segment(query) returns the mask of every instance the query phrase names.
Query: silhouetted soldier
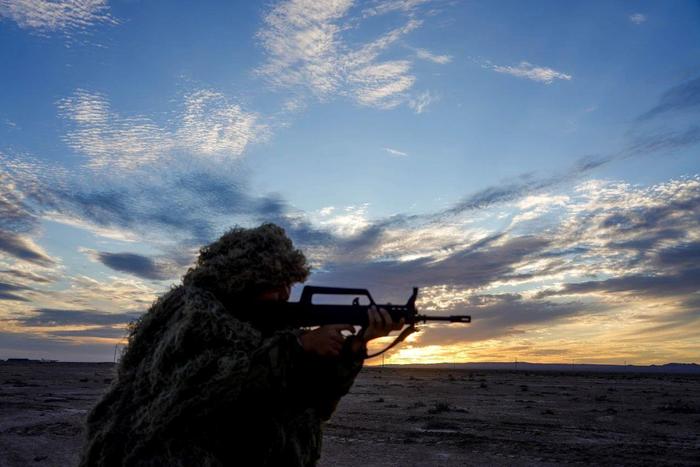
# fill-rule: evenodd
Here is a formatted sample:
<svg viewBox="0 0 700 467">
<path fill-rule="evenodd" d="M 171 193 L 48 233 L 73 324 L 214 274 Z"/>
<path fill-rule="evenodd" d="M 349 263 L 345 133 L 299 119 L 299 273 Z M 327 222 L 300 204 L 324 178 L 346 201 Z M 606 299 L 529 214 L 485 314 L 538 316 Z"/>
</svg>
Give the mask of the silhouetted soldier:
<svg viewBox="0 0 700 467">
<path fill-rule="evenodd" d="M 350 325 L 328 325 L 309 331 L 294 329 L 268 330 L 257 328 L 236 316 L 242 311 L 250 312 L 260 300 L 288 300 L 291 285 L 306 280 L 309 270 L 304 255 L 294 247 L 281 228 L 272 223 L 252 229 L 235 228 L 201 250 L 197 264 L 186 273 L 182 284 L 165 294 L 132 326 L 128 345 L 119 364 L 115 382 L 89 415 L 87 422 L 87 437 L 80 466 L 212 466 L 235 465 L 303 466 L 316 464 L 321 452 L 321 423 L 329 418 L 341 397 L 347 393 L 363 364 L 367 341 L 387 334 L 398 327 L 384 310 L 370 309 L 370 325 L 356 336 L 343 337 L 341 330 L 355 331 Z"/>
</svg>

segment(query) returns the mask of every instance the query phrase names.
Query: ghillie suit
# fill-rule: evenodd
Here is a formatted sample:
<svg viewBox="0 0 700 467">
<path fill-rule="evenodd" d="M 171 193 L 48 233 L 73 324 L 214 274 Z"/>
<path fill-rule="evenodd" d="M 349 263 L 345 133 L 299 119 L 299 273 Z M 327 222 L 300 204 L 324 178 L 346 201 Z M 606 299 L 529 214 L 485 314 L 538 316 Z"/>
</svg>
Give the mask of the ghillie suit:
<svg viewBox="0 0 700 467">
<path fill-rule="evenodd" d="M 127 348 L 120 362 L 116 381 L 88 416 L 87 438 L 80 466 L 222 466 L 226 465 L 297 466 L 314 465 L 321 453 L 321 422 L 329 418 L 339 400 L 349 389 L 362 365 L 362 357 L 352 354 L 348 341 L 339 358 L 325 359 L 303 351 L 298 339 L 301 330 L 288 329 L 265 332 L 235 317 L 238 310 L 250 311 L 251 298 L 266 288 L 305 280 L 309 272 L 303 254 L 294 248 L 282 229 L 272 224 L 265 224 L 255 229 L 233 229 L 213 244 L 202 249 L 196 266 L 185 275 L 183 283 L 160 298 L 132 327 Z"/>
</svg>

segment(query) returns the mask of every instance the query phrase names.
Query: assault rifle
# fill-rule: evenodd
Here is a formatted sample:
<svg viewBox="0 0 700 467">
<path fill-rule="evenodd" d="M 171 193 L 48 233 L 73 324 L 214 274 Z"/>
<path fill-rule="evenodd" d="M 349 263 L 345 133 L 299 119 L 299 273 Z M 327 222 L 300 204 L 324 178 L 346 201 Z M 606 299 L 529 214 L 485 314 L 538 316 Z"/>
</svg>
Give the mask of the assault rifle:
<svg viewBox="0 0 700 467">
<path fill-rule="evenodd" d="M 251 315 L 243 318 L 264 327 L 269 327 L 272 322 L 275 327 L 309 327 L 330 324 L 348 324 L 362 326 L 368 326 L 368 311 L 371 306 L 384 309 L 390 314 L 392 321 L 397 322 L 403 319 L 407 326 L 396 339 L 393 343 L 383 350 L 367 357 L 373 357 L 382 353 L 401 342 L 410 334 L 417 331 L 416 324 L 429 321 L 439 321 L 453 323 L 471 323 L 471 317 L 467 315 L 437 316 L 431 316 L 418 313 L 415 304 L 418 293 L 418 288 L 414 286 L 412 294 L 405 305 L 383 304 L 376 304 L 368 290 L 355 288 L 304 286 L 299 302 L 262 302 L 251 311 Z M 316 295 L 350 295 L 355 297 L 350 305 L 314 303 L 312 299 Z M 360 295 L 368 299 L 369 304 L 360 304 Z"/>
</svg>

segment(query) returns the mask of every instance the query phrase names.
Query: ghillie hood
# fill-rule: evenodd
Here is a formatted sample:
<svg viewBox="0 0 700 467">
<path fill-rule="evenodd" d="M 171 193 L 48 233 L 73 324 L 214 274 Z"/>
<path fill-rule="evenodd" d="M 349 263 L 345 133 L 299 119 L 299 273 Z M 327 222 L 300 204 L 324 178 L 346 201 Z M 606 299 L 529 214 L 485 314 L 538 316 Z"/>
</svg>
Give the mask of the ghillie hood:
<svg viewBox="0 0 700 467">
<path fill-rule="evenodd" d="M 294 247 L 282 228 L 272 223 L 267 223 L 252 229 L 234 228 L 225 233 L 221 238 L 201 249 L 196 265 L 189 270 L 183 279 L 183 285 L 198 287 L 213 293 L 225 303 L 231 299 L 244 300 L 254 297 L 258 293 L 267 289 L 303 281 L 308 277 L 309 269 L 304 254 Z"/>
</svg>

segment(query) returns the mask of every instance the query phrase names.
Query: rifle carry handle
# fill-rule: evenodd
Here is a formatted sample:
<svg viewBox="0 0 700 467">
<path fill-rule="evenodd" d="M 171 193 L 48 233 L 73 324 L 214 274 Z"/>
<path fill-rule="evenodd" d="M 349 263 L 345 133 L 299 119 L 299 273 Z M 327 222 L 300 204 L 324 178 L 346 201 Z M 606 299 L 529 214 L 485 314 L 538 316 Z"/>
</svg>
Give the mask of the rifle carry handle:
<svg viewBox="0 0 700 467">
<path fill-rule="evenodd" d="M 358 295 L 365 296 L 368 298 L 371 305 L 376 305 L 370 293 L 367 289 L 346 288 L 338 287 L 310 286 L 305 286 L 302 291 L 299 303 L 306 305 L 312 305 L 312 299 L 313 295 Z M 357 303 L 355 300 L 353 304 Z"/>
</svg>

